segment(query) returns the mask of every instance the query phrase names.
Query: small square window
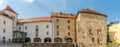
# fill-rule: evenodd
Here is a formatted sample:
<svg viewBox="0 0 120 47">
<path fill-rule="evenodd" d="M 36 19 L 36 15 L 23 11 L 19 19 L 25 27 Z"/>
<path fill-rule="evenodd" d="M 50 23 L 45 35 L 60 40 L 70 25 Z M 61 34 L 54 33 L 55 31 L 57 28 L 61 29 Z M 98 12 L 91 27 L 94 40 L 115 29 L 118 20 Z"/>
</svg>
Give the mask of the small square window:
<svg viewBox="0 0 120 47">
<path fill-rule="evenodd" d="M 56 22 L 59 23 L 59 19 L 56 19 Z"/>
<path fill-rule="evenodd" d="M 67 23 L 70 23 L 70 20 L 67 20 Z"/>
<path fill-rule="evenodd" d="M 47 25 L 46 28 L 49 28 L 49 25 Z"/>
<path fill-rule="evenodd" d="M 46 32 L 46 35 L 49 35 L 49 32 Z"/>
<path fill-rule="evenodd" d="M 68 26 L 68 29 L 70 29 L 70 26 Z"/>
<path fill-rule="evenodd" d="M 70 36 L 70 32 L 68 32 L 69 37 Z"/>
<path fill-rule="evenodd" d="M 57 29 L 59 29 L 59 25 L 57 25 Z"/>
</svg>

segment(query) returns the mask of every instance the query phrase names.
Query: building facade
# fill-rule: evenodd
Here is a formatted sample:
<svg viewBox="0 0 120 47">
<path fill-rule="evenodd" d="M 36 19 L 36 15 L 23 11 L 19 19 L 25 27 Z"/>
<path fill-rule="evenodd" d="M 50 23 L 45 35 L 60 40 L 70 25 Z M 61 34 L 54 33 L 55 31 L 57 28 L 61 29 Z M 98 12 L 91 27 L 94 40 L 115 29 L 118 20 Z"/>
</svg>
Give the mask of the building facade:
<svg viewBox="0 0 120 47">
<path fill-rule="evenodd" d="M 120 43 L 120 36 L 119 38 L 120 34 L 120 23 L 112 23 L 114 24 L 110 24 L 108 28 L 108 30 L 109 38 L 112 43 L 117 42 L 115 43 Z"/>
<path fill-rule="evenodd" d="M 10 16 L 2 12 L 0 12 L 0 43 L 9 42 L 11 42 L 12 38 L 12 21 L 11 17 L 8 17 Z"/>
<path fill-rule="evenodd" d="M 12 9 L 8 6 L 6 8 L 1 11 L 0 12 L 0 32 L 1 30 L 0 37 L 0 41 L 3 42 L 3 41 L 6 42 L 12 42 L 12 37 L 13 31 L 16 27 L 15 26 L 17 22 L 16 23 L 17 19 L 17 15 L 19 15 Z M 15 28 L 14 29 L 14 27 L 15 27 Z"/>
<path fill-rule="evenodd" d="M 8 16 L 12 18 L 12 31 L 17 31 L 16 27 L 17 29 L 17 24 L 18 14 L 9 6 L 7 6 L 4 10 L 3 8 L 3 12 L 8 15 L 10 15 Z"/>
<path fill-rule="evenodd" d="M 107 37 L 106 21 L 106 15 L 100 13 L 93 10 L 88 9 L 84 9 L 84 10 L 79 11 L 76 18 L 76 26 L 77 40 L 78 47 L 106 47 Z"/>
<path fill-rule="evenodd" d="M 51 17 L 39 17 L 35 18 L 31 18 L 23 19 L 19 20 L 20 25 L 18 25 L 18 30 L 20 30 L 26 32 L 27 34 L 26 42 L 53 42 L 53 38 L 52 40 L 53 36 L 53 34 L 52 30 L 53 32 L 52 28 Z"/>
<path fill-rule="evenodd" d="M 75 15 L 71 14 L 61 13 L 62 12 L 58 13 L 56 12 L 57 13 L 54 12 L 51 14 L 53 26 L 54 31 L 53 29 L 54 38 L 54 42 L 76 42 L 75 33 Z"/>
</svg>

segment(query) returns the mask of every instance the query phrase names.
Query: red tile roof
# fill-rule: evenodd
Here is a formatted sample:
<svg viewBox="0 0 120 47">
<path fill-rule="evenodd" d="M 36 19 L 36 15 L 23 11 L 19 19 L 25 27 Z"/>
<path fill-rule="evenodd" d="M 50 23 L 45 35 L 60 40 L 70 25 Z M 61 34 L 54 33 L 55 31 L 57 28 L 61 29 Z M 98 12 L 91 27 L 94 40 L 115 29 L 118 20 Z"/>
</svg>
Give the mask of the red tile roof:
<svg viewBox="0 0 120 47">
<path fill-rule="evenodd" d="M 33 18 L 21 19 L 18 20 L 19 23 L 23 23 L 36 22 L 51 22 L 51 17 L 35 17 L 37 18 Z"/>
<path fill-rule="evenodd" d="M 83 13 L 87 13 L 99 15 L 107 17 L 107 16 L 103 14 L 93 10 L 88 9 L 84 9 L 78 12 Z"/>
<path fill-rule="evenodd" d="M 17 13 L 9 6 L 7 6 L 3 11 L 7 10 L 12 12 L 18 15 L 18 13 Z"/>
<path fill-rule="evenodd" d="M 54 17 L 65 18 L 75 18 L 75 15 L 74 14 L 70 14 L 59 12 L 61 13 L 54 12 L 50 14 L 52 15 L 50 16 Z"/>
</svg>

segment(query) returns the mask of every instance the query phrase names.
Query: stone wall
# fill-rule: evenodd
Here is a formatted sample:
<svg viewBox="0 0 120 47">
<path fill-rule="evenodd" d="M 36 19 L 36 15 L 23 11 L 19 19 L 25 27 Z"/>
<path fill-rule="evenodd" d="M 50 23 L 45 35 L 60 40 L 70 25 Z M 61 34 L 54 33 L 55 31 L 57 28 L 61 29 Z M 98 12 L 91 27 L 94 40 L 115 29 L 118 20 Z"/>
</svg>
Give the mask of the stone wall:
<svg viewBox="0 0 120 47">
<path fill-rule="evenodd" d="M 106 24 L 106 17 L 104 16 L 94 14 L 84 13 L 79 13 L 79 14 L 76 20 L 76 27 L 77 31 L 76 29 L 77 33 L 77 42 L 79 47 L 106 47 L 106 44 L 107 40 L 106 42 L 107 38 Z"/>
<path fill-rule="evenodd" d="M 70 43 L 27 43 L 23 46 L 26 47 L 74 47 L 74 44 Z"/>
<path fill-rule="evenodd" d="M 72 40 L 72 42 L 76 42 L 75 33 L 75 16 L 74 15 L 62 13 L 63 14 L 57 13 L 53 13 L 51 14 L 52 16 L 52 21 L 54 28 L 54 39 L 57 38 L 61 38 L 63 43 L 64 41 L 65 43 L 65 36 L 67 38 L 71 38 Z M 59 28 L 56 27 L 59 26 Z M 70 35 L 67 34 L 70 33 Z M 68 22 L 69 19 L 69 24 Z M 69 26 L 69 30 L 68 28 Z M 57 22 L 57 20 L 58 20 L 58 21 Z"/>
</svg>

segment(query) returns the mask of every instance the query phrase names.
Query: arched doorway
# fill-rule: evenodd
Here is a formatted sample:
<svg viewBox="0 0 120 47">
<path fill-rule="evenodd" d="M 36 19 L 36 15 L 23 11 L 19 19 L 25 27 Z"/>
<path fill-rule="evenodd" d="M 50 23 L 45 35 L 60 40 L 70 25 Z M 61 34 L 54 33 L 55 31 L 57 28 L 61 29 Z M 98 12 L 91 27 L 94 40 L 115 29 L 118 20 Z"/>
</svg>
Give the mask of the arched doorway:
<svg viewBox="0 0 120 47">
<path fill-rule="evenodd" d="M 54 42 L 62 42 L 62 39 L 60 38 L 56 38 L 55 37 Z"/>
<path fill-rule="evenodd" d="M 35 37 L 33 41 L 36 42 L 41 42 L 41 39 L 38 37 L 36 37 L 36 39 Z"/>
<path fill-rule="evenodd" d="M 31 42 L 31 40 L 28 36 L 25 40 L 25 43 L 30 42 Z"/>
<path fill-rule="evenodd" d="M 52 41 L 51 38 L 48 37 L 44 39 L 44 42 L 51 42 Z"/>
<path fill-rule="evenodd" d="M 68 38 L 67 37 L 66 42 L 70 42 L 71 43 L 72 42 L 72 38 Z"/>
</svg>

